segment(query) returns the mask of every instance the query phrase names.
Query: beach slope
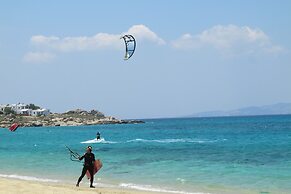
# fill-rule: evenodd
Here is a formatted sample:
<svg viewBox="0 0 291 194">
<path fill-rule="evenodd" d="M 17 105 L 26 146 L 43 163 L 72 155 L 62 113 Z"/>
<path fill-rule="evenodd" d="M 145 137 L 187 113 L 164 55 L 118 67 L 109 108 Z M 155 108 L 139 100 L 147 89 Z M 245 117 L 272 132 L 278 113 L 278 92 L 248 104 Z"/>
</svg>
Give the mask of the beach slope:
<svg viewBox="0 0 291 194">
<path fill-rule="evenodd" d="M 119 188 L 103 188 L 105 187 L 91 189 L 85 186 L 75 187 L 75 185 L 62 184 L 50 183 L 35 182 L 31 181 L 21 180 L 2 178 L 0 178 L 0 194 L 97 194 L 151 194 L 158 194 L 155 192 L 140 191 L 134 190 L 130 190 Z"/>
</svg>

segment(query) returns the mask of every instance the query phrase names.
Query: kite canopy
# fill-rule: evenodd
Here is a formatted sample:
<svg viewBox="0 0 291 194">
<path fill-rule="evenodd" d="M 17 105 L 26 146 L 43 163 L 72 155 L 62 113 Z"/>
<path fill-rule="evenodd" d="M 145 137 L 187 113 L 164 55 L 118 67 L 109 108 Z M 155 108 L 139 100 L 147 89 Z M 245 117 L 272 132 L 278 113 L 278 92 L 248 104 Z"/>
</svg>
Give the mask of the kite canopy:
<svg viewBox="0 0 291 194">
<path fill-rule="evenodd" d="M 125 35 L 121 37 L 124 41 L 125 43 L 126 51 L 125 55 L 124 60 L 128 60 L 134 53 L 136 47 L 136 43 L 135 38 L 131 35 Z"/>
<path fill-rule="evenodd" d="M 13 123 L 9 128 L 9 130 L 13 132 L 16 131 L 16 130 L 19 126 L 19 124 L 17 123 Z"/>
</svg>

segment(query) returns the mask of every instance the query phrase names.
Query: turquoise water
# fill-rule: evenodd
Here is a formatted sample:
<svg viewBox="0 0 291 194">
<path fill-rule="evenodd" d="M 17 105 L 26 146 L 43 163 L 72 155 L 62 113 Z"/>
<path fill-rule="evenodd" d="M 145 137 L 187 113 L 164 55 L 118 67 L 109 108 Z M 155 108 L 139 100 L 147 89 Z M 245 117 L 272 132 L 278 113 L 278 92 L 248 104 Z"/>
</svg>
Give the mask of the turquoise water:
<svg viewBox="0 0 291 194">
<path fill-rule="evenodd" d="M 29 179 L 36 179 L 40 181 L 54 181 L 75 183 L 82 170 L 82 163 L 71 161 L 65 145 L 81 154 L 88 144 L 80 143 L 95 138 L 96 131 L 100 131 L 102 137 L 106 140 L 101 143 L 92 144 L 95 156 L 103 161 L 103 167 L 96 177 L 95 182 L 101 186 L 106 185 L 167 192 L 172 193 L 291 193 L 291 115 L 283 116 L 233 117 L 209 118 L 163 119 L 145 120 L 145 124 L 83 126 L 79 127 L 58 127 L 20 128 L 13 133 L 6 129 L 0 129 L 0 177 L 7 177 Z M 84 179 L 83 186 L 90 183 Z"/>
</svg>

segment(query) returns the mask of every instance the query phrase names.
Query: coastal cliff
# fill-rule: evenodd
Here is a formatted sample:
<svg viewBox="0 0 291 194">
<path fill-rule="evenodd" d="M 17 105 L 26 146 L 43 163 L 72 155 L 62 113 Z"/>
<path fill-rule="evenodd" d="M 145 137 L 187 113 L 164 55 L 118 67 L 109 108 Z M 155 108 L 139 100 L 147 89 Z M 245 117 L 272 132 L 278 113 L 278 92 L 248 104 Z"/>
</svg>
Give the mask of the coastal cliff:
<svg viewBox="0 0 291 194">
<path fill-rule="evenodd" d="M 87 111 L 79 109 L 75 109 L 77 110 L 73 110 L 63 113 L 53 113 L 46 116 L 42 115 L 43 116 L 28 116 L 11 114 L 5 115 L 4 114 L 0 115 L 0 128 L 6 128 L 10 127 L 12 123 L 18 123 L 22 127 L 31 127 L 54 126 L 75 126 L 88 125 L 111 124 L 128 124 L 143 123 L 143 121 L 137 120 L 120 120 L 115 118 L 111 116 L 106 116 L 100 112 L 95 110 Z"/>
</svg>

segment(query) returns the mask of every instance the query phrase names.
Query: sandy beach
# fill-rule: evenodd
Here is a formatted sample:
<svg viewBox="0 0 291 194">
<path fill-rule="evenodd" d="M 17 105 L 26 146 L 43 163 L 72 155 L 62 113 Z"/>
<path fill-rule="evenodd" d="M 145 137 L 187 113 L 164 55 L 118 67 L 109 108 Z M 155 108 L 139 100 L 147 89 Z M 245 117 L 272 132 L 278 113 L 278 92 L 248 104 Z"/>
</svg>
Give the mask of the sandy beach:
<svg viewBox="0 0 291 194">
<path fill-rule="evenodd" d="M 157 194 L 157 192 L 142 191 L 125 189 L 119 188 L 97 188 L 97 187 L 93 189 L 88 188 L 88 185 L 82 184 L 81 183 L 80 187 L 75 187 L 75 185 L 64 184 L 60 183 L 47 183 L 31 181 L 12 179 L 4 178 L 0 178 L 0 194 L 82 194 L 97 194 L 152 194 Z"/>
</svg>

